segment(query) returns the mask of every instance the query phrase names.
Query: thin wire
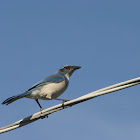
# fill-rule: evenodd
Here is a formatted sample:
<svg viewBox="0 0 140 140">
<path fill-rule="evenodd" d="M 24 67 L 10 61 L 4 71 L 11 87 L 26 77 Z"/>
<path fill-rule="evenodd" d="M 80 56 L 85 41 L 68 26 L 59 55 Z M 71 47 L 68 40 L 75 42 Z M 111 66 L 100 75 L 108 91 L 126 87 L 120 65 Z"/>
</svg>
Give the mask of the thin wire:
<svg viewBox="0 0 140 140">
<path fill-rule="evenodd" d="M 138 85 L 136 84 L 140 84 L 140 77 L 133 79 L 123 82 L 117 84 L 104 88 L 101 89 L 90 93 L 80 97 L 73 100 L 68 101 L 63 104 L 66 107 L 64 108 L 62 105 L 62 104 L 59 104 L 46 109 L 41 112 L 38 112 L 32 115 L 18 121 L 10 125 L 0 128 L 0 134 L 3 133 L 7 132 L 12 130 L 23 126 L 38 120 L 39 119 L 41 119 L 53 113 L 66 108 L 70 107 L 77 104 L 91 99 L 102 95 L 110 93 L 127 88 L 133 86 Z"/>
</svg>

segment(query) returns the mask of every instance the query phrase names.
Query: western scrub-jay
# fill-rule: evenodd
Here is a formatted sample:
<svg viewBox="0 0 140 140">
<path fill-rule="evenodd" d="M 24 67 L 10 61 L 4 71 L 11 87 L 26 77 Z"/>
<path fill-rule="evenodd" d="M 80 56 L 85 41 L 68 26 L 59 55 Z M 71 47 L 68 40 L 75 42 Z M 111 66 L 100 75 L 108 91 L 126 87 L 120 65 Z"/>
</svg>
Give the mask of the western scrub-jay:
<svg viewBox="0 0 140 140">
<path fill-rule="evenodd" d="M 25 97 L 28 98 L 35 99 L 40 108 L 41 112 L 43 109 L 38 101 L 38 99 L 47 100 L 53 100 L 51 99 L 60 100 L 64 102 L 69 100 L 60 99 L 56 98 L 59 97 L 67 88 L 69 83 L 69 79 L 73 72 L 76 70 L 82 68 L 79 66 L 66 65 L 59 69 L 59 70 L 56 74 L 49 76 L 41 81 L 34 85 L 26 91 L 24 93 L 13 96 L 5 100 L 2 104 L 6 104 L 7 105 L 17 100 Z"/>
</svg>

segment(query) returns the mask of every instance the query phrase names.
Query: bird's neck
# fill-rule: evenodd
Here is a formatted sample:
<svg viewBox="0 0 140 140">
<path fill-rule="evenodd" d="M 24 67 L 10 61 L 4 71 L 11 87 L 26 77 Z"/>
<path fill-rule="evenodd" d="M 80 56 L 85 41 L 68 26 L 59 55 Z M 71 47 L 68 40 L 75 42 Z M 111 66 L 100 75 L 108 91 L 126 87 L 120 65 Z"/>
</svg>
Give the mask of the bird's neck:
<svg viewBox="0 0 140 140">
<path fill-rule="evenodd" d="M 68 73 L 66 74 L 64 74 L 58 71 L 57 74 L 59 74 L 67 78 L 69 82 L 70 77 Z"/>
</svg>

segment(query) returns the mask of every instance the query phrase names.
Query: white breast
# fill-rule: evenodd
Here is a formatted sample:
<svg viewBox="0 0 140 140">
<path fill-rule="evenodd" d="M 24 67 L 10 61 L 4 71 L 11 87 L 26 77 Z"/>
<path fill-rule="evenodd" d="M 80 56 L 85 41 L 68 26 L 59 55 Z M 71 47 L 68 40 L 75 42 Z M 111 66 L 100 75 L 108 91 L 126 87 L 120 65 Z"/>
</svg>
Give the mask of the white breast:
<svg viewBox="0 0 140 140">
<path fill-rule="evenodd" d="M 65 81 L 65 80 L 59 83 L 51 83 L 44 86 L 43 86 L 38 90 L 33 91 L 28 97 L 28 98 L 39 99 L 47 100 L 51 99 L 55 99 L 61 95 L 66 89 L 67 87 Z"/>
</svg>

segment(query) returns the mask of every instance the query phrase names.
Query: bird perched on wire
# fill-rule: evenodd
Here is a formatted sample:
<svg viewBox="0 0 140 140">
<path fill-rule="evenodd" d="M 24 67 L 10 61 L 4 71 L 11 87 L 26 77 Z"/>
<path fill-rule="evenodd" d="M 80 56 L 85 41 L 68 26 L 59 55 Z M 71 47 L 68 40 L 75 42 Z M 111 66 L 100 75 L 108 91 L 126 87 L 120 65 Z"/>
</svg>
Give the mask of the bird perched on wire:
<svg viewBox="0 0 140 140">
<path fill-rule="evenodd" d="M 59 97 L 67 88 L 69 83 L 69 79 L 71 75 L 72 75 L 74 71 L 81 68 L 82 67 L 78 66 L 66 65 L 59 69 L 59 70 L 56 74 L 49 76 L 41 81 L 34 85 L 26 91 L 24 93 L 13 96 L 5 100 L 2 104 L 6 104 L 7 105 L 17 100 L 25 97 L 28 98 L 35 99 L 35 100 L 39 106 L 41 111 L 43 110 L 43 109 L 38 100 L 38 99 L 47 100 L 53 100 L 51 99 L 60 100 L 64 102 L 69 100 L 61 99 L 56 98 Z"/>
</svg>

